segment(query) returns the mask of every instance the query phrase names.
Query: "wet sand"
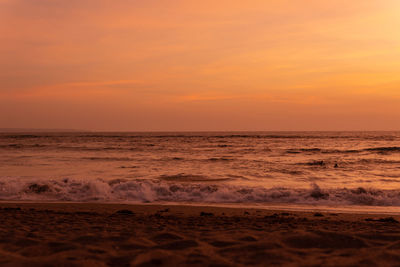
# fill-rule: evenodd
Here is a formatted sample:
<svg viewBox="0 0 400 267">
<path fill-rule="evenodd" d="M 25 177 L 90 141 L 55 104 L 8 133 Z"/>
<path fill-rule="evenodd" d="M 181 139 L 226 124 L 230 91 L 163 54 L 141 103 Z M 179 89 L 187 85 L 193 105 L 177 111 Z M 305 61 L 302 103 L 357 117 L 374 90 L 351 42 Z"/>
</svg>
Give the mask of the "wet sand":
<svg viewBox="0 0 400 267">
<path fill-rule="evenodd" d="M 400 216 L 348 214 L 279 211 L 244 208 L 228 208 L 177 206 L 97 204 L 70 204 L 0 203 L 0 266 L 246 266 L 250 265 L 269 266 L 311 266 L 315 265 L 330 266 L 371 266 L 376 265 L 395 266 L 400 264 Z"/>
</svg>

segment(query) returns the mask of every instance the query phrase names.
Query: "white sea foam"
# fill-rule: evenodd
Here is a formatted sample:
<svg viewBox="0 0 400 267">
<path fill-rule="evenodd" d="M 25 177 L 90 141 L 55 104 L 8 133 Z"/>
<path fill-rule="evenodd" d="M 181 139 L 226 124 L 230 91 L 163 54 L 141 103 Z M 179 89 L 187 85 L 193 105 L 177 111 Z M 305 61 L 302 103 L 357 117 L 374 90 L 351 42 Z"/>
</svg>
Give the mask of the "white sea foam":
<svg viewBox="0 0 400 267">
<path fill-rule="evenodd" d="M 25 180 L 4 177 L 0 179 L 0 200 L 42 201 L 109 202 L 132 202 L 149 203 L 165 202 L 220 203 L 285 203 L 331 205 L 356 205 L 379 206 L 400 206 L 400 190 L 382 190 L 361 188 L 351 189 L 344 188 L 338 189 L 322 189 L 314 183 L 309 189 L 300 189 L 277 187 L 269 188 L 236 186 L 232 185 L 195 183 L 180 183 L 155 180 L 121 180 L 105 181 L 100 179 L 96 180 L 74 180 L 64 179 L 43 181 Z"/>
</svg>

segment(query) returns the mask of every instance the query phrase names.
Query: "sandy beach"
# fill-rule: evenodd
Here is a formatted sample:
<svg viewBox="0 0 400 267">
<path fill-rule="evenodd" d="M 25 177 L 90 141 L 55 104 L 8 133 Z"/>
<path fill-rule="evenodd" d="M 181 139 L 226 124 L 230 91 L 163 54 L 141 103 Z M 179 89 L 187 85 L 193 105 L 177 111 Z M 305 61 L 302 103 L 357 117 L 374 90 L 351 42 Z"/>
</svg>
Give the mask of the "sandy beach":
<svg viewBox="0 0 400 267">
<path fill-rule="evenodd" d="M 242 208 L 195 207 L 189 206 L 94 204 L 47 203 L 0 203 L 0 265 L 5 266 L 236 266 L 254 265 L 263 266 L 269 265 L 278 266 L 363 266 L 384 265 L 388 266 L 400 264 L 400 225 L 398 216 L 358 214 L 343 214 L 312 212 L 295 212 Z"/>
</svg>

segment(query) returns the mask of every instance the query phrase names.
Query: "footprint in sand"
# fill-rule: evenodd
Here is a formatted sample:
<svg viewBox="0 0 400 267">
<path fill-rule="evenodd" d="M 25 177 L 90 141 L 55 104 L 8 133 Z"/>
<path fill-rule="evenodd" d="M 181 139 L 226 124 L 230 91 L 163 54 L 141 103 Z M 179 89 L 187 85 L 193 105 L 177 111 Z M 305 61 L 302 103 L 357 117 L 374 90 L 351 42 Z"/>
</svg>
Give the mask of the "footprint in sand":
<svg viewBox="0 0 400 267">
<path fill-rule="evenodd" d="M 182 240 L 183 238 L 177 235 L 169 233 L 162 233 L 157 235 L 156 235 L 151 238 L 151 240 L 156 241 L 154 242 L 160 243 L 168 241 L 171 241 Z"/>
<path fill-rule="evenodd" d="M 363 248 L 369 246 L 362 240 L 348 235 L 331 232 L 317 232 L 313 234 L 307 234 L 289 237 L 284 241 L 287 245 L 291 247 L 300 249 L 311 248 L 326 248 L 333 249 L 356 248 Z"/>
<path fill-rule="evenodd" d="M 182 250 L 198 246 L 198 244 L 196 241 L 192 240 L 183 240 L 179 241 L 173 242 L 157 246 L 155 248 L 167 250 Z"/>
<path fill-rule="evenodd" d="M 209 243 L 211 244 L 211 245 L 215 247 L 221 248 L 230 246 L 238 244 L 236 242 L 222 241 L 214 241 Z"/>
<path fill-rule="evenodd" d="M 56 253 L 71 250 L 73 250 L 77 248 L 76 246 L 70 243 L 58 242 L 49 242 L 47 245 L 51 253 Z"/>
<path fill-rule="evenodd" d="M 257 239 L 251 236 L 247 236 L 240 238 L 239 241 L 252 242 L 254 242 L 259 241 Z"/>
</svg>

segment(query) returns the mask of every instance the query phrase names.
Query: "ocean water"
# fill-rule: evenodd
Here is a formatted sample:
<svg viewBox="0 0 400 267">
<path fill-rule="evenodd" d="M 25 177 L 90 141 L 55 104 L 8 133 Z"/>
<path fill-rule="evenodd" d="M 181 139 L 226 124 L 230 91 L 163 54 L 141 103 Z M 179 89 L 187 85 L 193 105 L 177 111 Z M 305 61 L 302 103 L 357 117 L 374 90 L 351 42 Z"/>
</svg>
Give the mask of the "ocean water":
<svg viewBox="0 0 400 267">
<path fill-rule="evenodd" d="M 142 203 L 202 203 L 274 205 L 272 204 L 328 206 L 383 206 L 400 207 L 400 132 L 234 132 L 168 133 L 0 133 L 0 200 L 15 201 L 52 201 Z"/>
</svg>

